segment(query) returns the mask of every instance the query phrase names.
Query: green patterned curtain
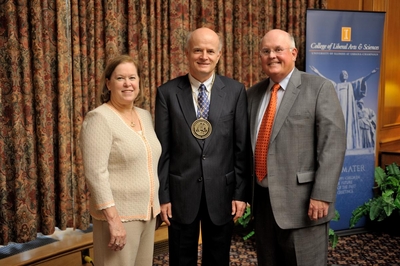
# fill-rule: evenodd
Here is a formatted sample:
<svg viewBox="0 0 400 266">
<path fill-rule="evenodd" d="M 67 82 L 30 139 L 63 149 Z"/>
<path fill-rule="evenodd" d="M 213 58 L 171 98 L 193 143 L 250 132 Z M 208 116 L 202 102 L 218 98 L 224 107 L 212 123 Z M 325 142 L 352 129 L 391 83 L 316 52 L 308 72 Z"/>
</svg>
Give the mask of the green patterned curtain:
<svg viewBox="0 0 400 266">
<path fill-rule="evenodd" d="M 11 242 L 25 242 L 35 239 L 38 232 L 52 234 L 55 228 L 65 229 L 69 227 L 85 229 L 91 224 L 88 209 L 88 191 L 85 185 L 82 160 L 78 140 L 81 125 L 86 113 L 97 106 L 99 80 L 107 61 L 118 54 L 130 54 L 138 60 L 142 70 L 141 82 L 145 97 L 139 105 L 154 114 L 156 88 L 167 80 L 186 73 L 187 69 L 184 47 L 187 32 L 202 26 L 207 26 L 222 34 L 224 41 L 223 55 L 218 65 L 218 73 L 236 79 L 249 87 L 264 78 L 259 61 L 258 48 L 261 37 L 270 29 L 279 28 L 289 31 L 294 35 L 299 49 L 298 68 L 304 69 L 305 21 L 307 8 L 326 9 L 326 0 L 199 0 L 195 1 L 131 0 L 0 0 L 0 201 L 0 244 Z"/>
</svg>

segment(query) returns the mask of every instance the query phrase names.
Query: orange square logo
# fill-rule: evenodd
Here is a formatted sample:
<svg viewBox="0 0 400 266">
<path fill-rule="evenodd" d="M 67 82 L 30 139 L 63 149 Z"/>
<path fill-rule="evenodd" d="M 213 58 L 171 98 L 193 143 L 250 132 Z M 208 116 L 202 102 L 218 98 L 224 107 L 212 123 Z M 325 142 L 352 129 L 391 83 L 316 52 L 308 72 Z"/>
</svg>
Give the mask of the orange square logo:
<svg viewBox="0 0 400 266">
<path fill-rule="evenodd" d="M 342 27 L 341 36 L 341 41 L 347 42 L 351 41 L 351 27 Z"/>
</svg>

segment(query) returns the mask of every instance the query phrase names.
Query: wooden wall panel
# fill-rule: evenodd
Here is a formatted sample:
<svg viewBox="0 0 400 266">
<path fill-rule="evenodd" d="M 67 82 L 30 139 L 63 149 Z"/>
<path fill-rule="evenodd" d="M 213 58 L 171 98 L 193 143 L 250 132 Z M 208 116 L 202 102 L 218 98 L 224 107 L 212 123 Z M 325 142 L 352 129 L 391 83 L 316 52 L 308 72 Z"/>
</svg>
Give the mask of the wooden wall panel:
<svg viewBox="0 0 400 266">
<path fill-rule="evenodd" d="M 400 152 L 381 152 L 380 155 L 379 162 L 379 166 L 385 169 L 386 166 L 391 164 L 394 162 L 396 162 L 399 166 L 400 164 Z"/>
<path fill-rule="evenodd" d="M 386 19 L 384 55 L 385 73 L 383 83 L 385 87 L 385 91 L 383 99 L 383 104 L 384 108 L 382 114 L 382 125 L 385 127 L 398 125 L 400 126 L 400 74 L 399 68 L 400 56 L 399 35 L 398 35 L 400 28 L 400 1 L 396 0 L 387 1 L 386 10 Z"/>
<path fill-rule="evenodd" d="M 385 36 L 383 49 L 383 55 L 382 64 L 384 68 L 383 74 L 381 74 L 381 92 L 379 104 L 379 141 L 376 142 L 379 143 L 379 151 L 400 151 L 400 79 L 398 63 L 400 60 L 400 48 L 398 42 L 398 34 L 400 27 L 400 1 L 396 0 L 374 0 L 374 9 L 377 11 L 386 11 L 385 32 Z"/>
</svg>

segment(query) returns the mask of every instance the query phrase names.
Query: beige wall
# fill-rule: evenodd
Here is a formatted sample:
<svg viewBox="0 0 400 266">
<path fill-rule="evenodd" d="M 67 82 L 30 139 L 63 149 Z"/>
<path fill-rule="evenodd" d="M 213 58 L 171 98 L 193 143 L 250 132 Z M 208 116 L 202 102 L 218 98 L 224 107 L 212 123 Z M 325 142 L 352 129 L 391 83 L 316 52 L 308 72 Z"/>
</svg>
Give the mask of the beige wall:
<svg viewBox="0 0 400 266">
<path fill-rule="evenodd" d="M 341 10 L 372 11 L 386 12 L 385 21 L 383 45 L 379 94 L 378 105 L 378 111 L 377 146 L 376 153 L 378 158 L 380 151 L 400 151 L 400 69 L 399 65 L 400 59 L 400 47 L 399 43 L 400 21 L 400 0 L 327 0 L 328 5 L 328 9 Z M 379 162 L 377 158 L 376 164 Z"/>
</svg>

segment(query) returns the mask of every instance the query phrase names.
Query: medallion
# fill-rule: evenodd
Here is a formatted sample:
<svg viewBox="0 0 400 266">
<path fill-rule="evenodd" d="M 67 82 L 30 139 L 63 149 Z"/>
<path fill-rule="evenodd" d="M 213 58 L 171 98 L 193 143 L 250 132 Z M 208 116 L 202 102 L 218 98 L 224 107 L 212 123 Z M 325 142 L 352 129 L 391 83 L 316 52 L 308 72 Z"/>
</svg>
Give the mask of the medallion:
<svg viewBox="0 0 400 266">
<path fill-rule="evenodd" d="M 205 139 L 210 136 L 210 135 L 212 131 L 212 127 L 211 123 L 207 120 L 203 118 L 201 118 L 194 121 L 191 127 L 192 134 L 198 139 Z"/>
</svg>

